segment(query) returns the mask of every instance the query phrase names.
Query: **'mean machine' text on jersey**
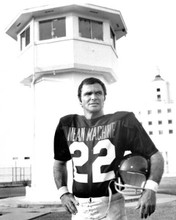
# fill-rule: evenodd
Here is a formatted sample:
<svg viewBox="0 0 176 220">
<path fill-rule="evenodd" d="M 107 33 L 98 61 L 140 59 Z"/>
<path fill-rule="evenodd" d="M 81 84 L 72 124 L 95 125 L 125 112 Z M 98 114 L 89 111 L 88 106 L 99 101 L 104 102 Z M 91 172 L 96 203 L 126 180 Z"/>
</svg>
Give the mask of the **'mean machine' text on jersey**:
<svg viewBox="0 0 176 220">
<path fill-rule="evenodd" d="M 112 123 L 105 125 L 98 126 L 89 128 L 83 127 L 79 128 L 73 127 L 69 127 L 68 131 L 67 140 L 68 141 L 79 141 L 77 142 L 92 141 L 97 140 L 97 141 L 105 139 L 112 138 L 115 136 L 115 132 L 116 122 L 112 122 Z"/>
</svg>

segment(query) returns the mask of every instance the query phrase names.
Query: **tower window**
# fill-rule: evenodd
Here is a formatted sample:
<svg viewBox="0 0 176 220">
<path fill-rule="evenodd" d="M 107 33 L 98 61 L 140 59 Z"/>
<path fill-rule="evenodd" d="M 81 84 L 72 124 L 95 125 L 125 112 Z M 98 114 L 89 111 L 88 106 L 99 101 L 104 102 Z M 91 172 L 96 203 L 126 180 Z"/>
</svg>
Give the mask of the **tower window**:
<svg viewBox="0 0 176 220">
<path fill-rule="evenodd" d="M 161 130 L 159 130 L 159 135 L 162 135 L 163 133 L 163 131 Z"/>
<path fill-rule="evenodd" d="M 42 21 L 39 22 L 39 39 L 41 40 L 45 40 L 49 39 L 58 38 L 66 36 L 66 35 L 65 18 L 59 18 L 55 19 Z"/>
<path fill-rule="evenodd" d="M 79 18 L 79 36 L 85 38 L 100 40 L 103 40 L 103 23 L 101 22 L 88 19 L 84 18 Z"/>
<path fill-rule="evenodd" d="M 173 132 L 173 130 L 169 130 L 169 134 L 172 134 Z"/>
<path fill-rule="evenodd" d="M 168 124 L 172 124 L 172 120 L 168 120 Z"/>
<path fill-rule="evenodd" d="M 171 109 L 170 108 L 166 110 L 168 111 L 166 112 L 171 113 Z"/>
<path fill-rule="evenodd" d="M 160 88 L 157 88 L 157 92 L 160 92 Z"/>
<path fill-rule="evenodd" d="M 157 95 L 157 100 L 160 101 L 161 101 L 161 95 Z"/>
<path fill-rule="evenodd" d="M 20 49 L 23 50 L 26 46 L 30 44 L 30 27 L 29 27 L 23 31 L 20 36 Z"/>
<path fill-rule="evenodd" d="M 149 120 L 148 125 L 152 125 L 152 121 L 150 121 Z"/>
<path fill-rule="evenodd" d="M 153 135 L 153 131 L 149 131 L 149 135 Z"/>
<path fill-rule="evenodd" d="M 110 35 L 114 49 L 115 47 L 115 41 L 116 43 L 115 39 L 116 41 L 115 35 L 111 27 L 110 29 Z"/>
<path fill-rule="evenodd" d="M 151 114 L 153 112 L 150 110 L 148 110 L 148 114 Z"/>
<path fill-rule="evenodd" d="M 161 119 L 160 121 L 159 119 L 158 124 L 161 125 L 162 123 Z"/>
<path fill-rule="evenodd" d="M 160 110 L 162 109 L 159 109 L 157 111 L 159 115 L 162 111 Z"/>
</svg>

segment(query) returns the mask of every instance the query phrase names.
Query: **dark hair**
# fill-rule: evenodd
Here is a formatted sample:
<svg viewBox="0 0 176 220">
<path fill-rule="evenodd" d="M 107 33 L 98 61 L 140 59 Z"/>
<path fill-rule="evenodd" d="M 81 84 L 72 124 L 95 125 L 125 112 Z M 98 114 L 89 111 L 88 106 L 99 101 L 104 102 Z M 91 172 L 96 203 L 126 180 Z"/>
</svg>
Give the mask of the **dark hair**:
<svg viewBox="0 0 176 220">
<path fill-rule="evenodd" d="M 83 85 L 89 85 L 96 84 L 97 83 L 101 85 L 104 92 L 104 96 L 108 95 L 107 94 L 106 88 L 104 83 L 100 80 L 98 78 L 90 77 L 91 78 L 87 78 L 82 81 L 78 88 L 78 97 L 81 102 L 81 97 L 82 89 Z"/>
</svg>

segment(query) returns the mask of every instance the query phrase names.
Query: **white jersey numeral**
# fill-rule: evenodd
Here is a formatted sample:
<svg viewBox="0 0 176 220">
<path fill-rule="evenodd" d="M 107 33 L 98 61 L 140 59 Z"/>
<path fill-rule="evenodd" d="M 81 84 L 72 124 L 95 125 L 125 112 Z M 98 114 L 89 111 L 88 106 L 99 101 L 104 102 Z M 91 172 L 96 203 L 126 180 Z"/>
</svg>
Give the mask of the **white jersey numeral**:
<svg viewBox="0 0 176 220">
<path fill-rule="evenodd" d="M 115 175 L 114 171 L 110 171 L 106 173 L 102 173 L 101 171 L 101 167 L 105 165 L 110 165 L 113 161 L 115 158 L 115 147 L 107 138 L 106 140 L 102 140 L 97 143 L 93 149 L 93 154 L 99 154 L 102 149 L 106 149 L 107 152 L 105 156 L 98 156 L 92 164 L 92 179 L 93 183 L 99 182 L 103 182 L 114 178 L 116 176 Z M 79 151 L 81 156 L 77 157 L 73 157 L 74 175 L 74 177 L 75 181 L 83 183 L 87 183 L 88 181 L 88 174 L 81 174 L 77 172 L 77 166 L 83 166 L 88 161 L 89 157 L 89 150 L 87 145 L 83 142 L 73 142 L 70 146 L 70 151 L 73 155 L 75 151 Z"/>
<path fill-rule="evenodd" d="M 83 166 L 88 160 L 88 147 L 82 142 L 73 142 L 70 147 L 70 153 L 72 154 L 76 151 L 80 151 L 81 155 L 78 157 L 74 157 L 73 159 L 74 175 L 74 179 L 78 182 L 87 183 L 87 174 L 79 174 L 77 171 L 76 165 L 77 166 Z"/>
<path fill-rule="evenodd" d="M 107 151 L 107 152 L 106 156 L 100 156 L 96 159 L 92 165 L 93 177 L 93 181 L 94 183 L 99 182 L 103 182 L 114 178 L 114 171 L 110 171 L 106 173 L 101 173 L 101 166 L 104 165 L 110 165 L 115 158 L 115 148 L 113 144 L 107 139 L 105 140 L 99 141 L 95 147 L 94 148 L 94 154 L 100 153 L 101 149 L 105 148 Z"/>
</svg>

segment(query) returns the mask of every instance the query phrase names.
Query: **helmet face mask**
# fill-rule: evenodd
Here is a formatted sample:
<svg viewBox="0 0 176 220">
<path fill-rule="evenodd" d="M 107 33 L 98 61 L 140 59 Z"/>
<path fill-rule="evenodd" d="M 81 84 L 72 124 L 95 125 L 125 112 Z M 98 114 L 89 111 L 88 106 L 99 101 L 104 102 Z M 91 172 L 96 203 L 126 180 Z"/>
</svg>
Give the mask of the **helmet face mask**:
<svg viewBox="0 0 176 220">
<path fill-rule="evenodd" d="M 134 194 L 134 189 L 135 191 L 135 195 L 137 194 L 141 194 L 142 190 L 143 191 L 146 181 L 148 177 L 149 171 L 149 161 L 143 157 L 139 155 L 131 154 L 127 155 L 126 155 L 121 162 L 118 168 L 118 177 L 115 183 L 115 187 L 117 191 L 123 194 L 130 194 L 128 195 Z"/>
</svg>

